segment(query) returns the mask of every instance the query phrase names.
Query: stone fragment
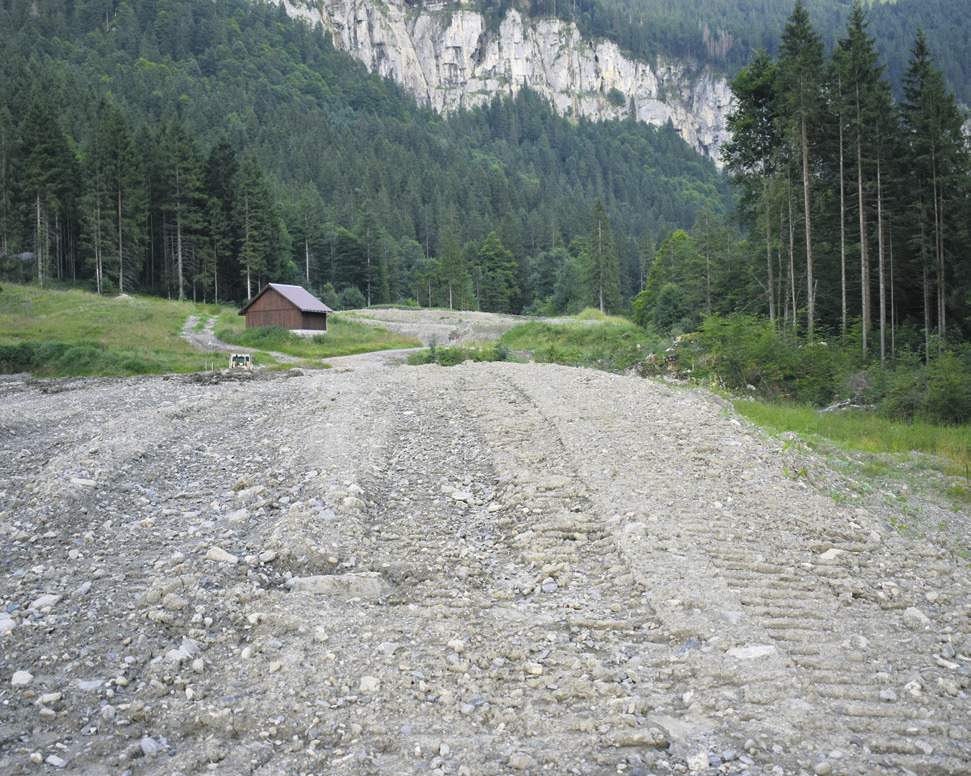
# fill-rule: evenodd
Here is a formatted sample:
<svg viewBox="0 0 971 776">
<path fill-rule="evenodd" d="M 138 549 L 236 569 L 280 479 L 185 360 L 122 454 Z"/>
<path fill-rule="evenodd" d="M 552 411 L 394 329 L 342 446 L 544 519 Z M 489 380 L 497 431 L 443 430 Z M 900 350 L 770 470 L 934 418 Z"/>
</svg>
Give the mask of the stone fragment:
<svg viewBox="0 0 971 776">
<path fill-rule="evenodd" d="M 537 767 L 538 763 L 533 757 L 525 753 L 514 753 L 509 759 L 509 767 L 514 770 L 521 771 L 527 771 Z"/>
<path fill-rule="evenodd" d="M 236 564 L 238 561 L 238 557 L 229 553 L 221 548 L 217 547 L 211 547 L 206 555 L 206 559 L 218 562 L 224 562 L 232 564 Z"/>
<path fill-rule="evenodd" d="M 919 609 L 915 607 L 909 607 L 904 612 L 902 616 L 903 622 L 906 627 L 912 629 L 919 629 L 930 624 L 930 619 Z"/>
<path fill-rule="evenodd" d="M 62 595 L 47 594 L 39 597 L 32 602 L 28 607 L 28 609 L 37 611 L 54 606 L 61 601 Z"/>
<path fill-rule="evenodd" d="M 27 671 L 19 670 L 14 672 L 11 679 L 11 685 L 14 687 L 25 687 L 30 685 L 34 678 L 32 674 Z"/>
<path fill-rule="evenodd" d="M 387 594 L 391 591 L 391 586 L 378 572 L 362 572 L 342 575 L 322 575 L 307 577 L 296 577 L 288 580 L 287 585 L 292 592 L 303 592 L 352 598 L 378 598 Z"/>
<path fill-rule="evenodd" d="M 143 755 L 147 757 L 153 756 L 159 752 L 160 747 L 159 743 L 149 736 L 144 736 L 139 743 L 139 747 Z"/>
<path fill-rule="evenodd" d="M 730 657 L 740 660 L 748 660 L 771 656 L 777 654 L 777 650 L 775 646 L 771 645 L 756 645 L 745 647 L 735 647 L 727 650 L 726 654 Z"/>
<path fill-rule="evenodd" d="M 379 691 L 381 683 L 377 677 L 369 676 L 362 676 L 359 685 L 359 692 L 364 695 L 374 695 Z"/>
<path fill-rule="evenodd" d="M 709 766 L 709 759 L 706 752 L 698 752 L 687 756 L 686 763 L 690 772 L 697 772 L 706 771 Z"/>
</svg>

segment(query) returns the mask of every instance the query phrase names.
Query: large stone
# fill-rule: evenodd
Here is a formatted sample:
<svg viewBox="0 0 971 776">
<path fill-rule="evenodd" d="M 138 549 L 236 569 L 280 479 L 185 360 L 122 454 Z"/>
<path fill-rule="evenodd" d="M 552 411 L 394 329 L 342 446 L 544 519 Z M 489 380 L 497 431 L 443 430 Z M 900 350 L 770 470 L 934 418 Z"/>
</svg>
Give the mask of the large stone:
<svg viewBox="0 0 971 776">
<path fill-rule="evenodd" d="M 306 577 L 299 577 L 288 580 L 287 585 L 293 592 L 303 592 L 352 598 L 378 598 L 387 594 L 391 591 L 391 586 L 378 572 L 361 572 L 341 575 L 321 575 Z"/>
</svg>

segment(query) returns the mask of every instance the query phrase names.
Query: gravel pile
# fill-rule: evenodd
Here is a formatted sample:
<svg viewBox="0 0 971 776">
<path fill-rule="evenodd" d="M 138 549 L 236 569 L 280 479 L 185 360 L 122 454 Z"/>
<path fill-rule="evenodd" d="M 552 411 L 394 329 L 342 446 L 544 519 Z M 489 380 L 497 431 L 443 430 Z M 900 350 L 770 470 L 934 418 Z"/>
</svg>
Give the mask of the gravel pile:
<svg viewBox="0 0 971 776">
<path fill-rule="evenodd" d="M 796 465 L 823 481 L 822 461 L 782 449 L 706 394 L 633 378 L 549 365 L 494 363 L 413 367 L 364 362 L 360 368 L 40 382 L 17 376 L 0 383 L 0 772 L 105 774 L 597 774 L 930 774 L 971 772 L 968 670 L 971 663 L 971 574 L 954 541 L 906 538 L 890 525 L 892 505 L 870 510 L 839 502 L 791 472 Z"/>
</svg>

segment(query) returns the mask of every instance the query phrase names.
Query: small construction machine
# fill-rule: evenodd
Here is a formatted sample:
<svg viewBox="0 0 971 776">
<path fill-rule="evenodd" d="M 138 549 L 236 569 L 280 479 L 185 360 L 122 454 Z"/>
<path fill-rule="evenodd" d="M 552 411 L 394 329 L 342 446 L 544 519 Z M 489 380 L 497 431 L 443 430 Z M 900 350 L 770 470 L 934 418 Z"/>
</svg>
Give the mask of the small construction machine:
<svg viewBox="0 0 971 776">
<path fill-rule="evenodd" d="M 250 354 L 247 353 L 243 354 L 232 354 L 229 358 L 229 369 L 235 369 L 240 368 L 249 370 L 252 369 L 252 358 Z"/>
</svg>

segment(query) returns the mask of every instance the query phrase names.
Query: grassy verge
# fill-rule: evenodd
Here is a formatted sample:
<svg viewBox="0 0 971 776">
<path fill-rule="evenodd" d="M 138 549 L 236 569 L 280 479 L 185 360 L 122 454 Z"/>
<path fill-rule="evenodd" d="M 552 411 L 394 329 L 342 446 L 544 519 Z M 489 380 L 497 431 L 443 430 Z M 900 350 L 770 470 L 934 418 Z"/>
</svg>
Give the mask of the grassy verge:
<svg viewBox="0 0 971 776">
<path fill-rule="evenodd" d="M 865 505 L 876 501 L 894 504 L 894 515 L 888 519 L 902 534 L 915 537 L 943 532 L 958 542 L 966 556 L 971 552 L 971 462 L 969 458 L 971 426 L 943 426 L 917 422 L 907 423 L 884 418 L 869 412 L 851 410 L 840 412 L 822 413 L 810 406 L 788 405 L 738 399 L 734 404 L 739 413 L 773 433 L 792 433 L 825 460 L 828 467 L 844 476 L 843 484 L 824 488 L 838 502 L 848 501 Z M 930 504 L 936 505 L 937 511 L 928 508 Z"/>
<path fill-rule="evenodd" d="M 175 302 L 147 297 L 103 296 L 77 290 L 42 289 L 4 283 L 0 292 L 0 373 L 29 372 L 38 377 L 143 374 L 198 371 L 207 367 L 208 357 L 189 346 L 181 337 L 183 323 L 189 315 L 216 316 L 226 308 L 185 302 Z"/>
<path fill-rule="evenodd" d="M 248 330 L 235 308 L 132 296 L 102 296 L 75 289 L 41 288 L 4 283 L 0 289 L 0 373 L 28 372 L 38 377 L 151 374 L 200 371 L 224 364 L 224 355 L 201 353 L 182 338 L 182 328 L 189 315 L 201 318 L 193 330 L 200 331 L 209 318 L 218 317 L 217 335 L 228 342 L 265 351 L 282 352 L 313 363 L 325 358 L 377 350 L 419 346 L 417 340 L 336 317 L 331 319 L 328 333 L 308 340 L 276 327 Z M 274 360 L 267 354 L 257 361 L 270 364 Z"/>
<path fill-rule="evenodd" d="M 233 311 L 221 314 L 214 330 L 216 337 L 232 344 L 267 351 L 279 352 L 309 361 L 383 350 L 419 347 L 422 343 L 417 339 L 351 320 L 340 315 L 328 317 L 328 332 L 308 338 L 299 336 L 279 327 L 262 327 L 246 329 L 244 320 Z"/>
<path fill-rule="evenodd" d="M 594 310 L 586 310 L 574 319 L 559 323 L 536 321 L 517 326 L 502 336 L 499 342 L 511 351 L 529 351 L 537 361 L 574 366 L 585 366 L 612 372 L 623 372 L 640 359 L 658 342 L 642 328 L 623 318 L 604 316 Z"/>
<path fill-rule="evenodd" d="M 969 450 L 971 443 L 971 426 L 938 426 L 919 422 L 907 423 L 894 421 L 861 411 L 840 411 L 823 413 L 806 405 L 787 405 L 754 401 L 738 400 L 734 404 L 738 412 L 761 426 L 782 431 L 791 431 L 806 437 L 816 435 L 838 443 L 845 448 L 866 453 L 891 454 L 904 454 L 914 451 L 939 459 L 944 473 L 953 476 L 968 476 L 971 465 Z"/>
</svg>

